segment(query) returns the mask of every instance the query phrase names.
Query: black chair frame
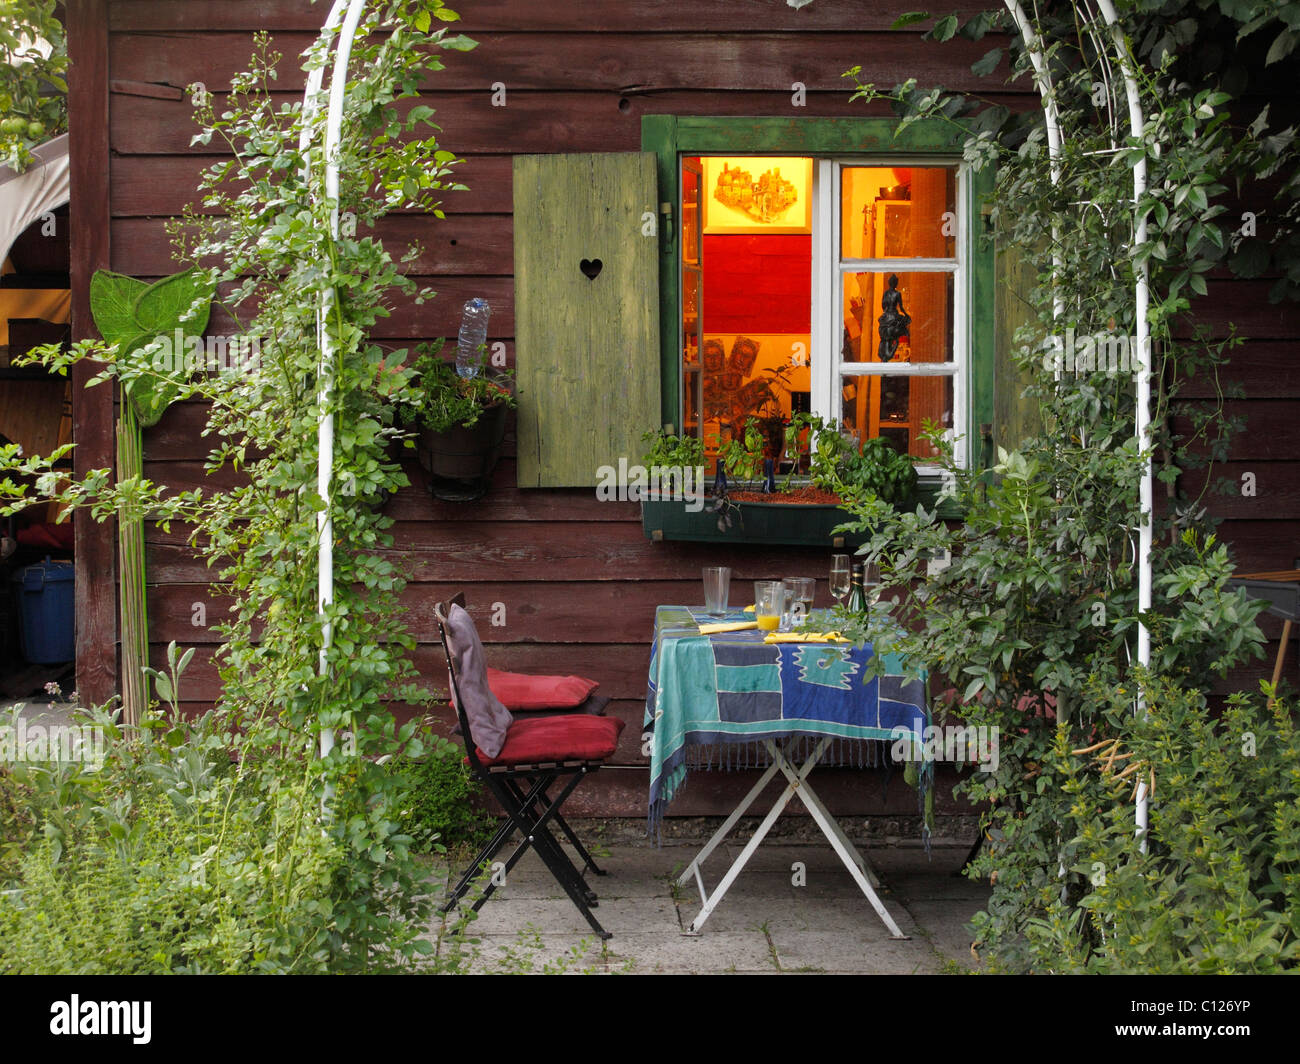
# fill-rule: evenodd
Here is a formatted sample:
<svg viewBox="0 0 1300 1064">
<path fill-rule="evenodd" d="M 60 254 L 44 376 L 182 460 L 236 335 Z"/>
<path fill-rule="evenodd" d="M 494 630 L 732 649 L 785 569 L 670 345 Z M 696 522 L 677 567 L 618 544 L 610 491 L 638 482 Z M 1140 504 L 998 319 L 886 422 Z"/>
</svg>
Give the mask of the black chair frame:
<svg viewBox="0 0 1300 1064">
<path fill-rule="evenodd" d="M 580 782 L 603 764 L 598 761 L 573 761 L 486 767 L 478 757 L 446 634 L 446 617 L 452 603 L 464 605 L 459 596 L 450 603 L 435 606 L 435 615 L 447 662 L 449 681 L 471 773 L 484 784 L 503 809 L 507 818 L 465 871 L 440 911 L 447 913 L 454 909 L 516 831 L 522 839 L 505 861 L 502 873 L 506 877 L 531 845 L 593 929 L 603 940 L 611 937 L 590 911 L 599 901 L 583 878 L 588 869 L 597 875 L 605 875 L 560 813 L 560 808 Z M 581 872 L 576 868 L 550 830 L 553 823 L 573 846 L 584 865 Z M 498 878 L 494 874 L 471 906 L 476 913 L 497 888 Z M 561 782 L 560 792 L 553 800 L 548 792 L 557 782 Z"/>
</svg>

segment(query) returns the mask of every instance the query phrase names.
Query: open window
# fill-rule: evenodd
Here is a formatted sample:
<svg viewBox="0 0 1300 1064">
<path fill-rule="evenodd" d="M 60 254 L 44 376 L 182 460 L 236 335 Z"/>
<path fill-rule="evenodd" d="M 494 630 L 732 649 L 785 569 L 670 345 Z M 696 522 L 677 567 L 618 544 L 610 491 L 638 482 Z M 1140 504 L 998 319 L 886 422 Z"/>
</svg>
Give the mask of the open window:
<svg viewBox="0 0 1300 1064">
<path fill-rule="evenodd" d="M 701 439 L 711 465 L 724 439 L 739 433 L 747 418 L 813 412 L 863 441 L 879 437 L 923 466 L 935 451 L 922 434 L 928 426 L 955 435 L 960 453 L 966 437 L 969 340 L 961 188 L 965 178 L 957 161 L 783 156 L 683 156 L 680 161 L 681 413 L 682 431 Z"/>
<path fill-rule="evenodd" d="M 889 119 L 645 117 L 641 154 L 522 156 L 515 160 L 516 356 L 519 390 L 519 486 L 585 486 L 597 483 L 599 465 L 636 460 L 642 431 L 659 425 L 703 439 L 711 464 L 726 433 L 753 413 L 813 413 L 839 422 L 862 441 L 879 436 L 915 460 L 925 485 L 939 485 L 933 452 L 921 435 L 928 424 L 951 434 L 963 464 L 980 462 L 994 409 L 994 255 L 981 239 L 980 205 L 991 190 L 992 174 L 971 174 L 961 161 L 962 131 L 951 123 L 914 123 L 899 132 Z"/>
<path fill-rule="evenodd" d="M 643 144 L 658 154 L 661 187 L 680 222 L 670 270 L 660 271 L 664 382 L 662 421 L 703 440 L 711 463 L 724 439 L 749 415 L 808 411 L 839 423 L 861 442 L 877 436 L 915 460 L 924 485 L 939 482 L 933 449 L 921 434 L 931 426 L 951 435 L 961 463 L 980 462 L 993 408 L 993 253 L 980 240 L 980 204 L 990 190 L 992 174 L 971 174 L 961 161 L 962 130 L 947 123 L 917 123 L 898 133 L 892 119 L 743 119 L 652 116 L 643 120 Z"/>
</svg>

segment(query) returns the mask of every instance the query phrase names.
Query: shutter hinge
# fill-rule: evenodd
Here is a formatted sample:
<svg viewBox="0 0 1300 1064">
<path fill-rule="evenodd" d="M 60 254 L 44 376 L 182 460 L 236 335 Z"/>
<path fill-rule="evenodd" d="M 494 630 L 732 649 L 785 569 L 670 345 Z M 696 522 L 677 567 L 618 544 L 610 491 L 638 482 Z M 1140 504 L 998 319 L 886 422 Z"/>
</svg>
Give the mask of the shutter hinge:
<svg viewBox="0 0 1300 1064">
<path fill-rule="evenodd" d="M 661 251 L 665 254 L 670 253 L 674 237 L 672 228 L 673 224 L 672 203 L 665 201 L 660 203 L 661 224 L 660 228 L 661 234 Z"/>
</svg>

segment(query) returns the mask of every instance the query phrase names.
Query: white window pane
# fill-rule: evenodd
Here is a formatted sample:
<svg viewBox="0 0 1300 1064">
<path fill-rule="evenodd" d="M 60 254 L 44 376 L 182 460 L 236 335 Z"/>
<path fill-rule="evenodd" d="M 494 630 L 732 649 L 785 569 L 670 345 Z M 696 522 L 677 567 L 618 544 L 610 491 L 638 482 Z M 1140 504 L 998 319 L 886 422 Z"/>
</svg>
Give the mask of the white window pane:
<svg viewBox="0 0 1300 1064">
<path fill-rule="evenodd" d="M 934 448 L 919 436 L 929 421 L 945 429 L 953 429 L 955 380 L 953 376 L 905 376 L 897 374 L 868 374 L 864 375 L 843 375 L 840 380 L 841 422 L 846 431 L 856 436 L 860 442 L 880 436 L 901 452 L 924 462 L 936 456 Z"/>
<path fill-rule="evenodd" d="M 878 273 L 843 273 L 841 280 L 842 335 L 841 356 L 845 362 L 949 362 L 954 360 L 953 315 L 954 284 L 952 272 Z"/>
</svg>

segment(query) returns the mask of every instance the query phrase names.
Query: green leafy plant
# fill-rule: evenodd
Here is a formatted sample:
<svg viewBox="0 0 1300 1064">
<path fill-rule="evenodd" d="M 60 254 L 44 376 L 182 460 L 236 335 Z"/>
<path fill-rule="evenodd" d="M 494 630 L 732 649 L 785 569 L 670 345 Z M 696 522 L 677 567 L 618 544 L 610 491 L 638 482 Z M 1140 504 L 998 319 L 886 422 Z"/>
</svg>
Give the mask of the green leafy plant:
<svg viewBox="0 0 1300 1064">
<path fill-rule="evenodd" d="M 744 423 L 743 430 L 738 434 L 733 433 L 719 449 L 718 456 L 729 478 L 751 486 L 762 476 L 765 441 L 764 434 L 755 419 L 747 418 Z"/>
<path fill-rule="evenodd" d="M 115 345 L 115 363 L 124 393 L 129 399 L 135 418 L 141 427 L 153 427 L 170 404 L 180 397 L 185 373 L 178 371 L 177 363 L 183 361 L 186 351 L 172 351 L 177 334 L 185 341 L 201 339 L 207 327 L 214 290 L 203 272 L 192 268 L 151 283 L 100 269 L 91 277 L 90 304 L 95 323 L 106 342 Z M 165 344 L 173 357 L 162 361 L 158 358 L 160 344 Z"/>
<path fill-rule="evenodd" d="M 115 485 L 103 469 L 69 480 L 53 464 L 60 456 L 21 456 L 13 446 L 0 448 L 0 508 L 17 509 L 39 498 L 53 498 L 98 519 L 138 512 L 163 525 L 185 521 L 228 606 L 214 661 L 222 685 L 212 727 L 223 749 L 213 763 L 240 766 L 252 816 L 285 808 L 312 838 L 302 858 L 312 869 L 297 920 L 311 937 L 305 955 L 321 970 L 351 972 L 410 969 L 430 954 L 427 869 L 399 824 L 410 775 L 380 762 L 401 750 L 417 761 L 422 754 L 417 724 L 396 725 L 390 703 L 424 704 L 431 699 L 408 655 L 416 642 L 403 624 L 403 573 L 392 553 L 391 519 L 356 500 L 407 483 L 387 446 L 402 434 L 385 395 L 410 377 L 407 369 L 381 376 L 385 354 L 369 335 L 397 300 L 427 300 L 374 233 L 375 223 L 390 210 L 413 210 L 441 216 L 435 196 L 449 187 L 453 157 L 430 132 L 432 108 L 403 105 L 442 69 L 441 55 L 475 46 L 443 25 L 458 18 L 438 0 L 385 0 L 365 6 L 352 54 L 338 154 L 340 181 L 337 199 L 326 194 L 322 162 L 324 109 L 284 106 L 273 95 L 280 59 L 266 34 L 257 35 L 251 69 L 232 78 L 230 95 L 219 104 L 196 93 L 197 143 L 216 145 L 220 159 L 203 173 L 198 202 L 172 230 L 180 262 L 216 263 L 194 276 L 217 291 L 238 335 L 260 339 L 260 361 L 249 373 L 196 375 L 179 383 L 176 397 L 207 402 L 208 471 L 223 471 L 234 485 L 172 490 L 140 480 Z M 82 342 L 68 354 L 45 352 L 46 363 L 60 368 L 89 357 L 105 363 L 102 379 L 129 382 L 137 370 L 109 346 Z M 334 596 L 322 615 L 315 585 L 322 513 L 328 510 L 334 532 Z M 327 492 L 317 492 L 317 430 L 327 414 L 334 422 L 334 478 Z M 86 862 L 106 823 L 89 831 L 70 822 L 67 838 Z M 325 30 L 303 56 L 307 67 L 325 65 L 335 30 Z M 317 328 L 321 310 L 334 359 L 322 370 Z M 295 881 L 254 862 L 249 883 Z M 220 821 L 225 797 L 199 814 Z M 356 220 L 335 237 L 333 221 L 342 214 Z M 54 802 L 47 824 L 57 824 L 62 805 Z"/>
<path fill-rule="evenodd" d="M 151 283 L 102 270 L 92 276 L 89 295 L 93 319 L 106 342 L 112 344 L 125 400 L 117 428 L 117 483 L 144 482 L 142 428 L 155 425 L 168 406 L 180 395 L 184 374 L 177 371 L 175 356 L 159 367 L 152 356 L 162 343 L 170 350 L 181 337 L 201 338 L 206 328 L 214 292 L 197 270 L 190 269 Z M 143 673 L 148 661 L 148 630 L 143 516 L 138 512 L 124 510 L 119 521 L 119 599 L 123 653 L 123 714 L 128 725 L 137 723 L 147 702 Z"/>
<path fill-rule="evenodd" d="M 867 440 L 859 447 L 855 438 L 843 434 L 834 420 L 824 424 L 819 418 L 814 426 L 810 470 L 813 481 L 819 487 L 843 497 L 873 497 L 896 506 L 905 506 L 914 499 L 918 477 L 912 460 L 892 447 L 885 439 L 878 437 Z"/>
<path fill-rule="evenodd" d="M 704 464 L 704 446 L 701 440 L 692 436 L 682 436 L 668 433 L 662 430 L 653 430 L 643 433 L 641 439 L 647 445 L 648 449 L 641 459 L 642 464 L 648 468 L 657 466 L 663 468 L 694 468 Z"/>
<path fill-rule="evenodd" d="M 412 837 L 414 847 L 422 852 L 441 852 L 447 848 L 476 847 L 486 840 L 497 825 L 479 803 L 482 791 L 463 762 L 463 750 L 457 744 L 427 732 L 423 737 L 423 754 L 418 760 L 399 755 L 393 765 L 406 768 L 409 788 L 399 816 L 403 831 Z"/>
<path fill-rule="evenodd" d="M 437 432 L 444 432 L 454 427 L 473 427 L 486 410 L 500 406 L 515 407 L 518 401 L 508 387 L 512 372 L 493 370 L 482 351 L 475 376 L 460 377 L 454 364 L 438 356 L 444 342 L 440 339 L 420 348 L 405 388 L 393 396 L 400 423 Z"/>
<path fill-rule="evenodd" d="M 31 148 L 67 130 L 66 79 L 68 63 L 65 31 L 57 17 L 57 0 L 6 0 L 0 23 L 0 126 L 0 161 L 17 171 L 23 171 L 32 161 Z"/>
<path fill-rule="evenodd" d="M 1126 8 L 1118 34 L 1128 55 L 1145 57 L 1137 83 L 1146 124 L 1142 140 L 1126 139 L 1110 117 L 1127 113 L 1123 96 L 1098 100 L 1097 83 L 1114 58 L 1096 51 L 1116 40 L 1110 29 L 1075 4 L 1034 13 L 1036 32 L 1046 42 L 1064 149 L 1054 161 L 1046 149 L 1042 113 L 1019 115 L 908 82 L 885 94 L 861 85 L 859 98 L 889 99 L 904 125 L 922 118 L 967 119 L 966 159 L 973 167 L 1001 163 L 990 217 L 999 246 L 1014 249 L 1038 278 L 1029 300 L 1033 321 L 1017 330 L 1017 363 L 1044 427 L 999 456 L 987 473 L 957 467 L 950 442 L 932 433 L 950 497 L 965 511 L 964 523 L 951 527 L 928 509 L 899 514 L 876 498 L 847 500 L 888 585 L 899 590 L 895 614 L 907 627 L 888 647 L 951 684 L 934 713 L 997 731 L 1001 751 L 996 769 L 970 773 L 960 788 L 984 808 L 988 842 L 971 873 L 994 880 L 991 901 L 977 922 L 977 943 L 995 967 L 1019 971 L 1256 971 L 1295 967 L 1293 862 L 1298 840 L 1294 818 L 1278 816 L 1295 781 L 1270 760 L 1293 758 L 1290 733 L 1235 695 L 1218 726 L 1208 696 L 1213 680 L 1262 652 L 1258 602 L 1227 586 L 1233 563 L 1198 504 L 1211 479 L 1193 472 L 1224 457 L 1230 425 L 1221 400 L 1173 405 L 1181 387 L 1197 374 L 1216 382 L 1232 339 L 1214 344 L 1171 327 L 1207 289 L 1206 272 L 1236 258 L 1238 220 L 1228 208 L 1229 189 L 1295 170 L 1294 132 L 1267 133 L 1267 115 L 1232 126 L 1222 83 L 1192 89 L 1181 80 L 1200 29 L 1193 19 L 1170 37 L 1169 6 Z M 1135 334 L 1134 282 L 1143 264 L 1150 269 L 1154 443 L 1171 504 L 1154 515 L 1154 603 L 1139 613 L 1137 569 L 1138 487 L 1145 459 L 1134 438 L 1133 372 L 1059 371 L 1045 355 L 1068 327 L 1078 335 Z M 948 15 L 930 32 L 938 40 L 1008 29 L 1015 72 L 1029 71 L 1028 47 L 1003 14 L 987 12 L 965 22 Z M 1300 180 L 1291 175 L 1269 193 L 1283 250 L 1294 235 Z M 1152 222 L 1145 243 L 1135 243 L 1132 166 L 1146 163 L 1151 186 L 1137 206 Z M 1144 854 L 1135 843 L 1133 803 L 1138 784 L 1155 785 Z M 1245 732 L 1270 738 L 1266 757 L 1238 754 Z M 1138 622 L 1151 633 L 1150 669 L 1136 666 Z M 845 618 L 845 633 L 869 637 L 859 619 Z M 929 560 L 943 556 L 951 563 L 930 573 Z M 1192 429 L 1171 428 L 1174 409 Z M 1270 825 L 1247 839 L 1245 823 Z M 1264 784 L 1270 770 L 1288 778 Z"/>
</svg>

